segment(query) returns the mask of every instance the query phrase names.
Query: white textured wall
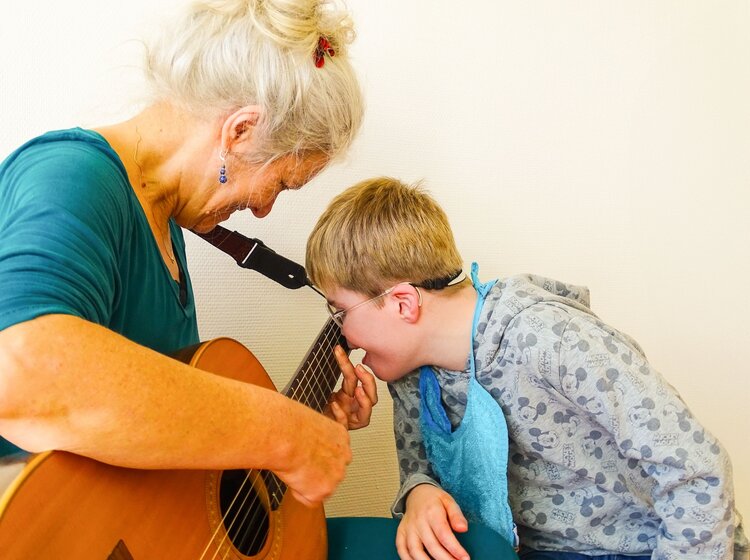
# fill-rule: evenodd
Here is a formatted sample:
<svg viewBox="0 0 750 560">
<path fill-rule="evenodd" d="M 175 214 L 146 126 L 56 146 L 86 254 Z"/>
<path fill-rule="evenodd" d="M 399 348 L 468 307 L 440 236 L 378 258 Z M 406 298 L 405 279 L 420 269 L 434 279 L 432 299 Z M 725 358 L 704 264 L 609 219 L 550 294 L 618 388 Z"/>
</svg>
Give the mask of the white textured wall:
<svg viewBox="0 0 750 560">
<path fill-rule="evenodd" d="M 261 240 L 291 258 L 302 260 L 306 235 L 329 199 L 342 188 L 371 175 L 388 174 L 408 180 L 423 179 L 448 211 L 465 259 L 480 261 L 485 277 L 531 271 L 590 286 L 596 313 L 639 340 L 656 366 L 673 382 L 695 413 L 723 441 L 733 458 L 739 508 L 750 515 L 749 389 L 750 173 L 750 4 L 746 1 L 538 1 L 350 0 L 360 33 L 353 52 L 368 101 L 367 120 L 348 161 L 326 172 L 299 193 L 285 194 L 270 217 L 260 221 L 248 214 L 234 217 L 228 225 Z M 6 6 L 0 24 L 0 153 L 5 154 L 27 137 L 47 129 L 75 125 L 92 126 L 128 115 L 138 98 L 137 39 L 152 28 L 154 3 L 140 0 L 121 3 L 71 0 L 57 3 L 15 2 Z M 252 348 L 281 387 L 297 365 L 325 318 L 321 303 L 312 293 L 287 292 L 252 273 L 243 271 L 199 240 L 189 238 L 190 259 L 198 297 L 202 337 L 233 336 Z M 371 428 L 354 434 L 355 459 L 346 482 L 328 505 L 329 514 L 386 515 L 397 477 L 390 430 L 390 404 L 385 387 L 380 387 L 381 403 Z M 169 0 L 162 11 L 179 3 Z"/>
</svg>

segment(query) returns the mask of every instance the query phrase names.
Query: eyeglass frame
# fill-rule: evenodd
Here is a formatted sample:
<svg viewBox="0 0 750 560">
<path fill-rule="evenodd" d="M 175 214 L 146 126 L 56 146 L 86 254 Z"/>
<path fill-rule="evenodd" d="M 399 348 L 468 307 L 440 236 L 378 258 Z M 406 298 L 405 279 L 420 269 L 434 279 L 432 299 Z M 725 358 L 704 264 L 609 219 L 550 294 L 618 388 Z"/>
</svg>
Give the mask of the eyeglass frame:
<svg viewBox="0 0 750 560">
<path fill-rule="evenodd" d="M 410 282 L 400 282 L 379 294 L 342 310 L 338 310 L 330 302 L 326 301 L 326 309 L 330 317 L 339 328 L 343 328 L 343 322 L 346 314 L 357 308 L 365 305 L 390 294 L 397 287 L 402 284 L 408 284 L 412 286 L 417 290 L 418 296 L 418 304 L 421 308 L 422 302 L 422 294 L 418 286 Z"/>
<path fill-rule="evenodd" d="M 422 303 L 422 293 L 419 288 L 440 290 L 459 283 L 465 279 L 462 268 L 444 278 L 435 279 L 426 281 L 418 285 L 413 282 L 400 282 L 381 293 L 368 299 L 342 310 L 338 310 L 326 299 L 326 309 L 330 317 L 339 328 L 343 328 L 343 322 L 346 314 L 359 307 L 388 295 L 398 286 L 402 284 L 408 284 L 412 286 L 417 290 L 418 296 L 418 306 L 421 307 Z M 322 296 L 325 297 L 323 293 L 313 286 L 313 289 Z"/>
</svg>

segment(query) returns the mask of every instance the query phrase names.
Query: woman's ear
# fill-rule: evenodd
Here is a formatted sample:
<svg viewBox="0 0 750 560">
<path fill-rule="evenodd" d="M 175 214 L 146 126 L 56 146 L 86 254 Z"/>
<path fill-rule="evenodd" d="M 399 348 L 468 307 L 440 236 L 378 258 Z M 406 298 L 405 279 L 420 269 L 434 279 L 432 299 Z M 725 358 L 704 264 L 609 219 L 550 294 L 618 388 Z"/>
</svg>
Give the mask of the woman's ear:
<svg viewBox="0 0 750 560">
<path fill-rule="evenodd" d="M 414 324 L 419 318 L 421 311 L 422 297 L 419 289 L 408 283 L 404 282 L 395 286 L 390 295 L 395 301 L 398 307 L 398 312 L 401 319 Z"/>
<path fill-rule="evenodd" d="M 239 147 L 245 145 L 244 151 L 247 151 L 253 139 L 253 131 L 258 122 L 261 112 L 260 106 L 255 105 L 251 105 L 240 108 L 226 117 L 221 128 L 221 148 L 222 152 L 241 151 Z"/>
</svg>

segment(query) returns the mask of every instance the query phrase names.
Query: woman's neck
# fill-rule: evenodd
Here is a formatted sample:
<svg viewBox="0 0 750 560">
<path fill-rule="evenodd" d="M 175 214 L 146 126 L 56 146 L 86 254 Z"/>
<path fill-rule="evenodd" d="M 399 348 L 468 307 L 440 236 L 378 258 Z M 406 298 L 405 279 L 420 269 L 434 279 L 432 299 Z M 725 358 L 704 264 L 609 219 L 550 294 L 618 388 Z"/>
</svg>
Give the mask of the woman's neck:
<svg viewBox="0 0 750 560">
<path fill-rule="evenodd" d="M 180 276 L 169 230 L 169 219 L 175 216 L 185 202 L 181 192 L 190 192 L 181 179 L 192 174 L 186 166 L 193 161 L 202 159 L 196 155 L 210 127 L 188 116 L 166 103 L 158 103 L 147 108 L 130 120 L 95 129 L 104 137 L 119 156 L 125 168 L 134 193 L 140 204 L 167 267 L 175 280 Z"/>
<path fill-rule="evenodd" d="M 159 223 L 166 223 L 176 212 L 179 205 L 181 181 L 188 156 L 203 139 L 206 127 L 193 117 L 162 101 L 148 107 L 130 120 L 96 129 L 104 137 L 119 156 L 125 168 L 134 191 L 150 218 Z"/>
</svg>

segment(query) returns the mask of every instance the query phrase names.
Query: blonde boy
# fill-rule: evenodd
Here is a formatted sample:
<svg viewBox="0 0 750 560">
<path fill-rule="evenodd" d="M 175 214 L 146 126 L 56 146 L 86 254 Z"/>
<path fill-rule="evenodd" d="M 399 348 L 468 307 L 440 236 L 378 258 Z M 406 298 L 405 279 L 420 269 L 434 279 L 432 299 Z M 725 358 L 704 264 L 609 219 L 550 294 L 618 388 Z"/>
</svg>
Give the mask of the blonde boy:
<svg viewBox="0 0 750 560">
<path fill-rule="evenodd" d="M 589 308 L 588 290 L 531 275 L 520 275 L 481 285 L 473 268 L 472 280 L 460 276 L 462 265 L 445 212 L 423 190 L 386 177 L 358 183 L 334 199 L 317 223 L 307 245 L 307 269 L 312 281 L 326 293 L 331 313 L 352 347 L 365 349 L 363 363 L 388 384 L 394 403 L 394 426 L 402 485 L 393 507 L 394 516 L 402 517 L 397 534 L 397 551 L 405 559 L 468 557 L 453 533 L 467 530 L 467 518 L 486 523 L 505 536 L 508 529 L 503 500 L 508 501 L 520 534 L 522 559 L 657 558 L 732 559 L 736 540 L 738 558 L 747 544 L 734 509 L 731 466 L 720 443 L 694 418 L 673 388 L 649 364 L 641 348 L 630 338 L 600 321 Z"/>
</svg>

